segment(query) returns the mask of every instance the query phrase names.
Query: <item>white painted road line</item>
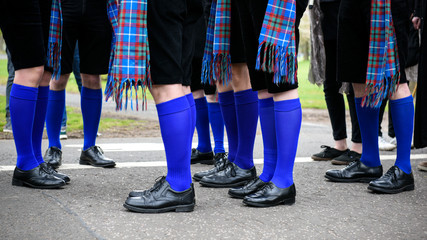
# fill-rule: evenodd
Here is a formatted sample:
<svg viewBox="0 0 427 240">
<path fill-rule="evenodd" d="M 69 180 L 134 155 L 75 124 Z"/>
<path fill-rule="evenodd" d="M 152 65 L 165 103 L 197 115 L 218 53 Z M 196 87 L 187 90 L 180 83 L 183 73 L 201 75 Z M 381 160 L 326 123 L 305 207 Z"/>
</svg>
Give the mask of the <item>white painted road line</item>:
<svg viewBox="0 0 427 240">
<path fill-rule="evenodd" d="M 166 167 L 166 161 L 151 161 L 149 162 L 116 162 L 116 168 L 126 168 L 143 167 L 141 168 L 148 167 Z M 95 169 L 95 167 L 90 166 L 86 165 L 74 164 L 62 164 L 59 170 L 67 170 L 90 169 Z M 295 161 L 297 163 L 311 162 L 315 162 L 309 157 L 297 157 Z M 412 154 L 411 157 L 412 160 L 421 159 L 427 159 L 427 154 Z M 13 171 L 15 167 L 14 165 L 8 165 L 4 166 L 0 166 L 0 171 Z M 382 155 L 380 160 L 396 160 L 396 155 Z M 263 159 L 254 159 L 254 164 L 263 164 Z"/>
<path fill-rule="evenodd" d="M 164 151 L 164 147 L 163 143 L 108 143 L 104 144 L 100 144 L 97 146 L 100 146 L 104 152 L 129 152 L 160 151 Z M 70 148 L 77 148 L 78 151 L 81 151 L 82 145 L 80 144 L 73 144 L 71 145 L 65 145 L 65 147 Z M 197 147 L 197 143 L 193 143 L 191 147 L 196 148 Z M 224 142 L 224 146 L 228 146 L 228 142 Z"/>
</svg>

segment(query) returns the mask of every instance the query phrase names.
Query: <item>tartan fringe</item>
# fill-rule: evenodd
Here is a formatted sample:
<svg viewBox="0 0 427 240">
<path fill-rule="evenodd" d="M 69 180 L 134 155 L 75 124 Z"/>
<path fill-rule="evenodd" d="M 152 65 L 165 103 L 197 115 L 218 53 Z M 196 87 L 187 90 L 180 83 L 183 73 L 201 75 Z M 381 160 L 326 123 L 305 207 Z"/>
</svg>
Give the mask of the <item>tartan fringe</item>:
<svg viewBox="0 0 427 240">
<path fill-rule="evenodd" d="M 201 79 L 202 83 L 207 84 L 214 85 L 214 81 L 218 81 L 224 85 L 228 85 L 231 80 L 232 76 L 231 67 L 231 58 L 230 54 L 224 53 L 220 53 L 222 54 L 217 54 L 213 56 L 211 55 L 205 54 L 202 64 L 202 74 Z"/>
<path fill-rule="evenodd" d="M 375 84 L 371 83 L 367 83 L 366 89 L 365 92 L 365 96 L 363 97 L 361 105 L 364 107 L 379 108 L 381 105 L 383 100 L 388 97 L 388 98 L 392 96 L 392 94 L 397 91 L 396 90 L 399 84 L 400 76 L 400 72 L 398 71 L 395 75 L 384 80 L 384 82 L 378 82 Z"/>
<path fill-rule="evenodd" d="M 56 42 L 51 42 L 49 43 L 48 44 L 47 63 L 48 66 L 53 68 L 52 79 L 57 79 L 57 81 L 60 77 L 61 71 L 61 48 L 60 43 Z"/>
<path fill-rule="evenodd" d="M 137 79 L 139 80 L 133 79 L 116 79 L 111 75 L 109 75 L 107 81 L 105 92 L 105 102 L 111 97 L 116 104 L 116 111 L 121 111 L 123 108 L 123 97 L 125 97 L 125 102 L 124 107 L 127 111 L 128 104 L 128 100 L 130 97 L 130 106 L 133 111 L 133 95 L 135 95 L 135 100 L 136 110 L 139 111 L 138 102 L 138 91 L 140 87 L 142 90 L 142 109 L 143 111 L 147 109 L 147 94 L 146 92 L 147 88 L 151 88 L 151 82 L 148 76 L 145 80 Z"/>
<path fill-rule="evenodd" d="M 257 57 L 256 64 L 256 69 L 259 70 L 270 73 L 274 73 L 273 81 L 275 84 L 284 83 L 288 83 L 293 84 L 297 82 L 297 66 L 298 68 L 297 58 L 294 53 L 289 50 L 290 47 L 275 46 L 277 45 L 264 41 L 259 44 Z"/>
</svg>

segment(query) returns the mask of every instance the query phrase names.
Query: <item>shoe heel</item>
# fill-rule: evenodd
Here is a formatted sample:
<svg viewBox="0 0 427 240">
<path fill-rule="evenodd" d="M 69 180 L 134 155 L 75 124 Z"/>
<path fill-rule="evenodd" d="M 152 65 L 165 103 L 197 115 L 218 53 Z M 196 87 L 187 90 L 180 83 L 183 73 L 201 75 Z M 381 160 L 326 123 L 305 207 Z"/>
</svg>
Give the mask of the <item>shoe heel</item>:
<svg viewBox="0 0 427 240">
<path fill-rule="evenodd" d="M 12 185 L 15 186 L 24 186 L 24 182 L 15 178 L 13 178 L 12 181 Z"/>
<path fill-rule="evenodd" d="M 283 202 L 283 204 L 287 205 L 291 205 L 295 203 L 295 197 L 287 199 L 286 198 Z"/>
<path fill-rule="evenodd" d="M 177 212 L 192 212 L 194 209 L 195 204 L 190 204 L 192 205 L 186 205 L 177 207 L 175 210 Z"/>
</svg>

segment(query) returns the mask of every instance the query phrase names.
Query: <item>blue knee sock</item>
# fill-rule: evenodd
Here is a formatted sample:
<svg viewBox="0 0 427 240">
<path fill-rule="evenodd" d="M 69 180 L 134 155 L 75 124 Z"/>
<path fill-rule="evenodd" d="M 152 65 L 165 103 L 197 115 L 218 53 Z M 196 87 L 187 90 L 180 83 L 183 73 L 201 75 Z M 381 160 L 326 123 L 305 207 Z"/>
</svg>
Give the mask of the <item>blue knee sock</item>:
<svg viewBox="0 0 427 240">
<path fill-rule="evenodd" d="M 42 151 L 41 147 L 44 127 L 46 116 L 49 92 L 49 86 L 40 86 L 38 89 L 38 94 L 36 106 L 35 110 L 35 114 L 33 126 L 32 139 L 33 153 L 39 164 L 44 162 L 42 155 Z"/>
<path fill-rule="evenodd" d="M 265 99 L 259 99 L 259 115 L 263 141 L 264 151 L 264 162 L 263 171 L 259 178 L 265 182 L 269 182 L 272 178 L 275 171 L 277 160 L 277 146 L 276 137 L 275 120 L 274 103 L 273 98 L 269 98 Z"/>
<path fill-rule="evenodd" d="M 65 90 L 58 91 L 54 91 L 50 90 L 49 93 L 48 103 L 46 117 L 46 128 L 48 136 L 49 142 L 49 147 L 56 147 L 60 149 L 62 148 L 60 140 L 60 133 L 61 125 L 63 114 L 65 107 L 65 94 L 66 96 Z"/>
<path fill-rule="evenodd" d="M 233 91 L 227 91 L 229 92 L 218 93 L 218 98 L 224 122 L 226 129 L 229 148 L 227 149 L 229 150 L 228 155 L 228 160 L 233 163 L 237 152 L 239 142 L 238 141 L 238 134 L 237 121 L 235 104 L 234 93 Z"/>
<path fill-rule="evenodd" d="M 95 145 L 99 124 L 101 115 L 102 107 L 102 89 L 90 89 L 82 86 L 81 97 L 81 108 L 83 120 L 84 136 L 84 142 L 83 151 Z"/>
<path fill-rule="evenodd" d="M 9 105 L 14 139 L 17 153 L 17 167 L 20 169 L 25 171 L 30 170 L 38 166 L 39 164 L 33 153 L 32 140 L 31 134 L 33 130 L 33 125 L 36 106 L 38 92 L 38 88 L 29 87 L 17 84 L 13 84 L 11 89 Z"/>
<path fill-rule="evenodd" d="M 413 131 L 414 111 L 413 99 L 412 96 L 408 96 L 408 97 L 400 99 L 394 100 L 389 100 L 391 114 L 397 142 L 397 158 L 395 164 L 397 166 L 406 173 L 411 173 L 411 167 L 410 158 L 412 135 Z"/>
<path fill-rule="evenodd" d="M 166 179 L 175 191 L 182 191 L 188 189 L 191 185 L 191 172 L 190 168 L 191 156 L 191 147 L 189 139 L 191 139 L 191 119 L 191 112 L 189 104 L 186 97 L 184 96 L 165 102 L 156 105 L 158 114 L 162 138 L 164 144 L 168 170 Z"/>
<path fill-rule="evenodd" d="M 293 184 L 293 169 L 297 150 L 302 118 L 301 104 L 299 98 L 295 99 L 274 102 L 275 121 L 277 144 L 277 163 L 274 175 L 271 181 L 277 186 L 281 188 L 287 188 Z"/>
<path fill-rule="evenodd" d="M 200 98 L 195 100 L 196 106 L 196 126 L 198 138 L 198 144 L 197 149 L 201 152 L 207 153 L 212 151 L 210 137 L 209 119 L 208 110 L 208 105 L 205 97 Z"/>
<path fill-rule="evenodd" d="M 190 107 L 191 115 L 191 127 L 190 131 L 191 133 L 191 137 L 190 144 L 192 144 L 192 140 L 194 133 L 196 125 L 196 104 L 193 97 L 192 93 L 188 94 L 187 93 L 186 97 Z"/>
<path fill-rule="evenodd" d="M 224 145 L 224 123 L 219 103 L 215 102 L 213 103 L 208 103 L 209 122 L 210 122 L 215 143 L 214 152 L 217 153 L 223 153 L 225 152 Z"/>
<path fill-rule="evenodd" d="M 258 101 L 257 92 L 248 89 L 243 91 L 235 92 L 235 100 L 237 120 L 238 134 L 238 140 L 239 144 L 234 163 L 241 168 L 245 169 L 249 169 L 254 166 L 253 159 L 253 151 L 258 119 Z"/>
<path fill-rule="evenodd" d="M 379 108 L 363 107 L 361 106 L 362 98 L 355 98 L 355 102 L 357 115 L 362 139 L 362 155 L 360 161 L 364 164 L 369 167 L 376 167 L 381 165 L 379 154 L 378 139 L 379 113 Z"/>
</svg>

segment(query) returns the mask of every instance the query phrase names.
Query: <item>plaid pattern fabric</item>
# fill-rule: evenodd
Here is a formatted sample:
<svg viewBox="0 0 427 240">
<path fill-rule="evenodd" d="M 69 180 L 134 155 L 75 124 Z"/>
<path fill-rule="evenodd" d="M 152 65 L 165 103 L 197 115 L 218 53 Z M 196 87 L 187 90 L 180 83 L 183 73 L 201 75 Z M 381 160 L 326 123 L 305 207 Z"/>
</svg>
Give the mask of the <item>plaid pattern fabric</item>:
<svg viewBox="0 0 427 240">
<path fill-rule="evenodd" d="M 130 89 L 131 107 L 133 110 L 132 99 L 133 91 L 136 98 L 136 108 L 138 111 L 138 96 L 137 94 L 139 87 L 142 87 L 143 93 L 143 105 L 146 109 L 146 91 L 147 87 L 151 87 L 149 47 L 147 33 L 147 0 L 121 0 L 118 20 L 115 32 L 115 46 L 114 57 L 110 71 L 106 88 L 105 93 L 107 101 L 111 96 L 116 101 L 116 110 L 122 110 L 123 91 L 125 90 L 125 109 L 127 109 L 128 95 Z M 114 16 L 115 11 L 111 10 Z"/>
<path fill-rule="evenodd" d="M 259 45 L 256 65 L 256 69 L 265 71 L 266 72 L 274 73 L 273 81 L 277 84 L 282 82 L 291 83 L 297 82 L 297 61 L 295 41 L 295 29 L 296 7 L 295 0 L 269 0 L 268 3 L 259 38 Z"/>
<path fill-rule="evenodd" d="M 211 6 L 210 14 L 208 22 L 204 55 L 202 65 L 202 74 L 201 78 L 203 83 L 213 84 L 216 80 L 226 85 L 231 79 L 231 66 L 230 47 L 231 25 L 231 0 L 213 0 Z"/>
<path fill-rule="evenodd" d="M 367 106 L 376 108 L 381 106 L 382 100 L 393 93 L 396 89 L 400 78 L 400 71 L 398 53 L 395 30 L 394 30 L 391 12 L 391 5 L 390 0 L 372 0 L 371 5 L 370 38 L 368 62 L 366 80 L 366 95 L 363 99 L 362 106 Z"/>
<path fill-rule="evenodd" d="M 61 61 L 62 39 L 62 28 L 63 24 L 61 4 L 61 0 L 52 0 L 51 15 L 50 19 L 49 36 L 48 43 L 47 64 L 49 68 L 50 66 L 53 70 L 52 78 L 59 79 L 61 72 Z"/>
</svg>

